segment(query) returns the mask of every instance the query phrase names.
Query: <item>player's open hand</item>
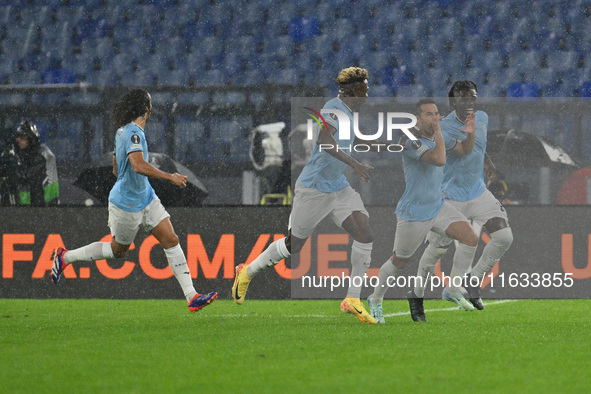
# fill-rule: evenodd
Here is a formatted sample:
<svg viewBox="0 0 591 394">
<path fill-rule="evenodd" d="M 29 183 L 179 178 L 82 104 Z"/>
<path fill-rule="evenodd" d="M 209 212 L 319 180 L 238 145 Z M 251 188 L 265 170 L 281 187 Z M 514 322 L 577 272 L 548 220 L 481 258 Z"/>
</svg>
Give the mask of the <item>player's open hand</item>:
<svg viewBox="0 0 591 394">
<path fill-rule="evenodd" d="M 370 179 L 372 170 L 374 169 L 374 167 L 370 165 L 363 164 L 358 162 L 354 167 L 354 171 L 359 175 L 360 175 L 362 179 L 366 182 Z"/>
<path fill-rule="evenodd" d="M 170 182 L 182 188 L 186 187 L 187 181 L 187 176 L 182 175 L 177 173 L 174 173 L 170 179 Z"/>
<path fill-rule="evenodd" d="M 470 134 L 475 132 L 476 127 L 475 118 L 475 114 L 471 112 L 467 116 L 465 121 L 465 125 L 463 129 L 460 129 L 462 132 Z"/>
</svg>

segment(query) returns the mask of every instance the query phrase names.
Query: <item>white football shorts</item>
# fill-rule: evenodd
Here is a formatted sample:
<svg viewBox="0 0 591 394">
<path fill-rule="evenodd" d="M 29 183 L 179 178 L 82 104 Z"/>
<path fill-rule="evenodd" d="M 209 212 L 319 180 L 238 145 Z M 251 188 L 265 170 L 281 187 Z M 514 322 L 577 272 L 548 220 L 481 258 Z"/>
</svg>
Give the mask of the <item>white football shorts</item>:
<svg viewBox="0 0 591 394">
<path fill-rule="evenodd" d="M 439 234 L 445 237 L 445 232 L 452 223 L 463 221 L 468 222 L 466 218 L 459 212 L 452 205 L 445 201 L 438 215 L 430 220 L 424 221 L 407 221 L 397 216 L 397 223 L 393 250 L 397 257 L 405 259 L 410 258 L 424 241 L 429 232 Z"/>
<path fill-rule="evenodd" d="M 110 202 L 108 208 L 109 214 L 108 223 L 113 237 L 119 244 L 130 245 L 134 240 L 140 225 L 148 232 L 154 228 L 163 220 L 171 216 L 166 210 L 157 196 L 153 201 L 145 208 L 138 212 L 129 212 L 121 209 Z"/>
<path fill-rule="evenodd" d="M 338 191 L 329 193 L 325 193 L 313 188 L 306 187 L 296 184 L 292 209 L 289 220 L 288 228 L 294 237 L 302 239 L 307 239 L 312 233 L 321 220 L 328 216 L 341 228 L 344 220 L 350 216 L 353 212 L 358 211 L 369 217 L 360 196 L 352 187 L 348 186 Z"/>
</svg>

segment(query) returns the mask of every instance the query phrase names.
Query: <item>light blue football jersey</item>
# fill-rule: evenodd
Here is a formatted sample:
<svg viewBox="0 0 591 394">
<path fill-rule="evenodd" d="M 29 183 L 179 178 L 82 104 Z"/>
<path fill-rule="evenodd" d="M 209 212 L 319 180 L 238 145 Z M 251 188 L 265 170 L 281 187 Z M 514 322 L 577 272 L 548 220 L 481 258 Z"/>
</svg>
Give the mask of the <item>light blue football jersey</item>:
<svg viewBox="0 0 591 394">
<path fill-rule="evenodd" d="M 474 199 L 486 191 L 484 180 L 483 167 L 487 141 L 488 115 L 482 111 L 477 111 L 475 115 L 476 126 L 475 137 L 475 144 L 472 152 L 468 155 L 463 155 L 451 150 L 447 150 L 446 163 L 444 169 L 443 192 L 444 198 L 456 201 L 469 201 Z M 447 138 L 461 141 L 467 138 L 467 134 L 459 130 L 465 127 L 464 123 L 460 122 L 457 118 L 454 111 L 446 117 L 441 123 L 442 134 Z M 447 144 L 445 149 L 450 149 Z"/>
<path fill-rule="evenodd" d="M 131 212 L 138 212 L 146 207 L 155 198 L 155 194 L 154 190 L 150 184 L 147 176 L 141 175 L 135 172 L 128 158 L 128 154 L 134 152 L 139 151 L 143 152 L 144 161 L 148 161 L 148 148 L 144 132 L 140 127 L 133 123 L 130 123 L 117 130 L 115 141 L 115 152 L 117 166 L 118 178 L 109 195 L 109 201 L 123 210 Z"/>
<path fill-rule="evenodd" d="M 336 192 L 350 185 L 344 174 L 347 164 L 341 161 L 324 151 L 320 151 L 318 144 L 315 144 L 312 154 L 297 180 L 296 183 L 309 188 L 314 188 L 322 192 Z M 349 148 L 354 144 L 355 136 L 353 129 L 353 115 L 350 108 L 337 97 L 328 101 L 320 112 L 327 123 L 338 131 L 339 127 L 338 119 L 330 114 L 322 111 L 326 109 L 336 109 L 344 112 L 350 118 L 350 139 L 340 140 L 338 132 L 333 135 L 338 145 L 342 148 L 347 148 L 343 151 L 350 155 L 351 151 Z M 318 137 L 319 130 L 316 126 L 316 140 Z"/>
<path fill-rule="evenodd" d="M 435 148 L 437 142 L 421 137 L 417 140 L 421 145 L 417 147 L 418 143 L 415 141 L 407 140 L 402 155 L 403 167 L 406 186 L 404 193 L 397 205 L 396 211 L 396 215 L 407 221 L 425 221 L 434 218 L 439 212 L 444 202 L 441 190 L 443 175 L 443 166 L 438 166 L 421 161 L 420 159 L 426 152 Z"/>
</svg>

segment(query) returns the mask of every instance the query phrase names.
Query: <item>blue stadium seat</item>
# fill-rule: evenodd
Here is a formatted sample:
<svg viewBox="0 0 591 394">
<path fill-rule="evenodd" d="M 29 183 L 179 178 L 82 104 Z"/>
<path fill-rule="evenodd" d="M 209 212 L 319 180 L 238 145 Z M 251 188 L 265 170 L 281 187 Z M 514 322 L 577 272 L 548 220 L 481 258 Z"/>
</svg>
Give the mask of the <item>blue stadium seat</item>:
<svg viewBox="0 0 591 394">
<path fill-rule="evenodd" d="M 364 56 L 369 50 L 370 44 L 371 46 L 371 41 L 369 37 L 363 34 L 359 34 L 357 35 L 353 35 L 343 39 L 341 42 L 341 51 L 345 51 L 354 57 L 358 58 Z"/>
<path fill-rule="evenodd" d="M 244 20 L 250 22 L 259 23 L 263 18 L 265 8 L 265 4 L 255 3 L 249 3 L 244 7 L 242 11 L 241 16 Z"/>
<path fill-rule="evenodd" d="M 280 56 L 285 57 L 289 57 L 293 56 L 294 52 L 295 44 L 292 38 L 288 36 L 280 36 L 269 39 L 269 43 L 266 45 L 266 49 L 272 49 L 274 53 Z"/>
<path fill-rule="evenodd" d="M 283 85 L 290 85 L 297 84 L 299 78 L 296 70 L 292 68 L 280 70 L 272 70 L 269 75 L 267 79 L 268 82 L 271 83 Z"/>
<path fill-rule="evenodd" d="M 212 69 L 212 70 L 201 72 L 197 74 L 203 76 L 199 78 L 196 75 L 196 81 L 200 78 L 200 84 L 204 86 L 224 86 L 226 83 L 226 77 L 223 72 L 217 69 Z"/>
<path fill-rule="evenodd" d="M 84 76 L 84 80 L 88 83 L 95 86 L 112 86 L 116 85 L 120 78 L 117 74 L 107 70 L 95 71 L 89 70 Z"/>
<path fill-rule="evenodd" d="M 391 61 L 390 55 L 380 51 L 375 52 L 370 52 L 366 54 L 360 58 L 360 66 L 367 69 L 370 75 L 370 79 L 376 78 L 375 72 L 384 69 Z"/>
<path fill-rule="evenodd" d="M 292 38 L 295 43 L 300 43 L 310 37 L 316 36 L 320 34 L 320 27 L 318 19 L 319 18 L 306 16 L 302 17 L 298 16 L 293 18 L 289 21 L 288 30 L 288 35 Z"/>
<path fill-rule="evenodd" d="M 175 149 L 175 158 L 183 163 L 192 162 L 198 162 L 205 161 L 204 157 L 207 147 L 204 143 L 205 133 L 205 125 L 200 121 L 186 117 L 181 117 L 176 120 L 175 127 L 175 141 L 174 145 Z"/>
<path fill-rule="evenodd" d="M 27 71 L 21 72 L 13 73 L 9 75 L 8 80 L 10 84 L 25 85 L 41 84 L 43 81 L 40 75 L 37 71 Z"/>
<path fill-rule="evenodd" d="M 574 69 L 576 68 L 579 55 L 573 49 L 568 51 L 559 51 L 552 53 L 552 56 L 549 56 L 548 66 L 555 71 L 564 71 Z"/>
<path fill-rule="evenodd" d="M 315 37 L 312 46 L 312 50 L 314 54 L 320 57 L 323 57 L 332 50 L 333 38 L 325 34 L 323 34 Z"/>
<path fill-rule="evenodd" d="M 140 71 L 133 72 L 129 71 L 121 74 L 121 83 L 125 86 L 153 86 L 156 76 L 147 70 L 138 70 Z"/>
<path fill-rule="evenodd" d="M 262 70 L 254 69 L 256 70 L 251 70 L 243 72 L 239 72 L 232 76 L 231 81 L 232 79 L 232 84 L 239 86 L 259 86 L 264 83 L 265 77 Z"/>
<path fill-rule="evenodd" d="M 504 53 L 499 50 L 491 50 L 487 51 L 482 51 L 472 56 L 472 65 L 476 67 L 480 67 L 486 69 L 490 71 L 495 71 L 500 70 L 503 66 L 503 61 Z"/>
<path fill-rule="evenodd" d="M 545 95 L 545 92 L 554 89 L 557 82 L 555 79 L 556 72 L 550 68 L 541 68 L 537 69 L 529 70 L 527 74 L 527 79 L 536 82 L 541 89 L 542 95 Z"/>
<path fill-rule="evenodd" d="M 478 93 L 479 97 L 493 98 L 505 96 L 506 90 L 503 84 L 494 82 L 489 82 L 482 85 L 478 85 Z"/>
<path fill-rule="evenodd" d="M 213 97 L 213 102 L 218 105 L 238 105 L 246 103 L 246 97 L 245 93 L 239 92 L 215 92 L 212 97 Z"/>
<path fill-rule="evenodd" d="M 185 70 L 176 69 L 171 71 L 160 74 L 157 75 L 158 81 L 158 86 L 187 86 L 189 78 Z"/>
<path fill-rule="evenodd" d="M 184 40 L 180 37 L 172 37 L 165 40 L 159 42 L 155 42 L 156 53 L 150 56 L 156 56 L 160 57 L 164 61 L 168 61 L 172 59 L 177 59 L 178 57 L 185 56 L 187 52 L 187 46 Z M 152 43 L 151 41 L 146 42 L 148 49 Z"/>
<path fill-rule="evenodd" d="M 65 6 L 61 6 L 56 8 L 57 16 L 57 21 L 67 21 L 73 26 L 81 20 L 84 16 L 84 6 L 71 6 L 73 7 Z"/>
<path fill-rule="evenodd" d="M 579 96 L 582 97 L 591 97 L 591 80 L 590 80 L 582 83 L 579 88 Z"/>
<path fill-rule="evenodd" d="M 392 89 L 392 88 L 386 85 L 379 85 L 375 86 L 371 86 L 368 95 L 371 97 L 392 97 L 396 94 L 395 93 Z"/>
<path fill-rule="evenodd" d="M 337 76 L 331 71 L 327 69 L 319 69 L 321 70 L 316 70 L 309 72 L 304 75 L 304 84 L 311 86 L 321 86 L 334 85 L 333 81 Z"/>
<path fill-rule="evenodd" d="M 438 33 L 447 39 L 455 39 L 461 31 L 461 24 L 456 18 L 452 17 L 443 18 L 441 22 L 442 22 L 440 29 L 439 28 Z"/>
<path fill-rule="evenodd" d="M 539 97 L 539 89 L 538 85 L 534 82 L 516 82 L 508 84 L 506 96 L 509 97 Z"/>
<path fill-rule="evenodd" d="M 407 98 L 416 98 L 425 97 L 429 96 L 429 90 L 420 84 L 415 84 L 413 85 L 403 85 L 398 88 L 396 93 L 396 97 Z"/>
<path fill-rule="evenodd" d="M 528 70 L 539 67 L 540 56 L 540 52 L 536 50 L 530 50 L 520 51 L 522 50 L 512 53 L 509 57 L 509 64 L 513 67 L 520 68 L 524 70 Z"/>
</svg>

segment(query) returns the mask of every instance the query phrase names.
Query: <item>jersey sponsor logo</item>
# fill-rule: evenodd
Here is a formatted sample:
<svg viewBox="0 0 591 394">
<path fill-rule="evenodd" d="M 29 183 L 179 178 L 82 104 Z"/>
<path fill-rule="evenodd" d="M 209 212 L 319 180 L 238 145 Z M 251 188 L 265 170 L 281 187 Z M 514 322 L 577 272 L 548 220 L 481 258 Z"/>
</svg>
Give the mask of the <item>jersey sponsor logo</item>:
<svg viewBox="0 0 591 394">
<path fill-rule="evenodd" d="M 140 137 L 137 135 L 135 134 L 131 136 L 131 142 L 135 144 L 139 144 L 140 142 Z"/>
</svg>

